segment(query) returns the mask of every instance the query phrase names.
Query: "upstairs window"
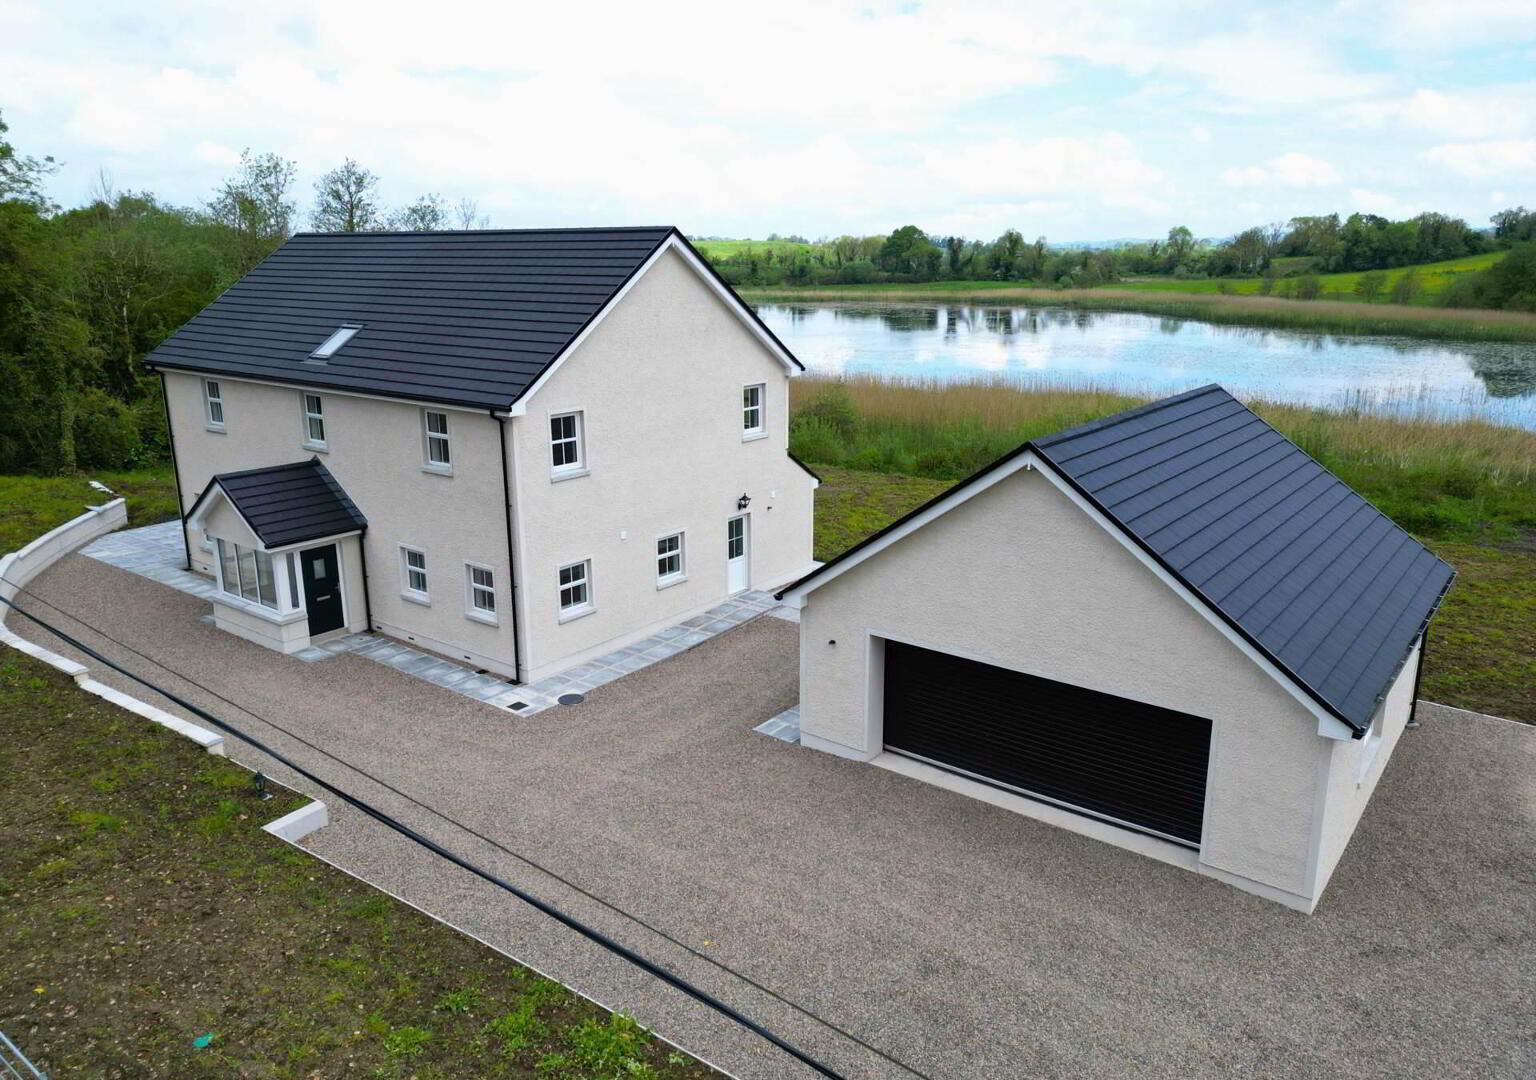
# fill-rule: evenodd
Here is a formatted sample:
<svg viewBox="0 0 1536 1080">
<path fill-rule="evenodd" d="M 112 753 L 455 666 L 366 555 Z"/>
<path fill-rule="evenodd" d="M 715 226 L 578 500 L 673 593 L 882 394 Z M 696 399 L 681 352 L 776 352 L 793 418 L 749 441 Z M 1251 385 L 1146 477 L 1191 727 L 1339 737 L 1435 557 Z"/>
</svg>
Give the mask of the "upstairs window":
<svg viewBox="0 0 1536 1080">
<path fill-rule="evenodd" d="M 551 416 L 550 420 L 551 458 L 552 473 L 557 476 L 573 475 L 584 471 L 583 432 L 583 419 L 580 411 Z"/>
<path fill-rule="evenodd" d="M 674 533 L 657 539 L 657 575 L 658 585 L 670 584 L 682 579 L 684 575 L 684 562 L 683 533 Z"/>
<path fill-rule="evenodd" d="M 316 394 L 302 393 L 304 420 L 305 448 L 324 450 L 327 445 L 323 401 L 320 395 Z"/>
<path fill-rule="evenodd" d="M 447 473 L 452 471 L 452 462 L 449 435 L 449 419 L 447 413 L 423 409 L 425 468 L 431 471 Z"/>
<path fill-rule="evenodd" d="M 743 438 L 750 438 L 766 434 L 764 401 L 766 384 L 752 384 L 744 387 L 742 419 Z"/>
<path fill-rule="evenodd" d="M 353 337 L 362 327 L 358 324 L 344 324 L 334 332 L 318 347 L 310 355 L 310 359 L 323 360 L 330 357 Z"/>
<path fill-rule="evenodd" d="M 203 380 L 203 384 L 205 403 L 205 421 L 208 429 L 224 431 L 225 423 L 224 405 L 220 383 L 214 380 Z"/>
<path fill-rule="evenodd" d="M 427 563 L 426 555 L 423 551 L 401 545 L 402 592 L 406 598 L 424 603 L 429 601 Z"/>
</svg>

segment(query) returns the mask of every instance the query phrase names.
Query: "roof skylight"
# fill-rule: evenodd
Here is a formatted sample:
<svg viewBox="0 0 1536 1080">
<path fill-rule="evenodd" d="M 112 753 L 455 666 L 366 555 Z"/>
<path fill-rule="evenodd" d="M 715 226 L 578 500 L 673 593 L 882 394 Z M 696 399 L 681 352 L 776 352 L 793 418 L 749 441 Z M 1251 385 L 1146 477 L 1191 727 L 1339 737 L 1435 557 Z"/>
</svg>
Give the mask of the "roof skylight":
<svg viewBox="0 0 1536 1080">
<path fill-rule="evenodd" d="M 358 324 L 343 324 L 309 355 L 313 359 L 325 359 L 331 356 L 351 339 L 362 327 Z"/>
</svg>

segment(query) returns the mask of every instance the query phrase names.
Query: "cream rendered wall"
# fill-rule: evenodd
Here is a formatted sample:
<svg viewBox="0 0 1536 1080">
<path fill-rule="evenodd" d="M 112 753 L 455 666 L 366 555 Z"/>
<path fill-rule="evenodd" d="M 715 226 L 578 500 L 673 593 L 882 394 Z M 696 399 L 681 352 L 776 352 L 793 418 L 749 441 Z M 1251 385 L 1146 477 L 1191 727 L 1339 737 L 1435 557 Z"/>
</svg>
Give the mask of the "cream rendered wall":
<svg viewBox="0 0 1536 1080">
<path fill-rule="evenodd" d="M 303 446 L 301 390 L 220 378 L 225 414 L 225 433 L 210 432 L 204 425 L 201 377 L 167 371 L 166 382 L 185 512 L 215 474 L 320 458 L 369 520 L 364 539 L 374 622 L 380 630 L 510 675 L 513 658 L 499 423 L 484 412 L 448 409 L 454 473 L 447 477 L 424 471 L 421 409 L 416 404 L 323 393 L 328 451 L 319 453 Z M 495 572 L 501 618 L 495 627 L 465 617 L 464 561 L 488 565 Z M 415 546 L 427 552 L 431 602 L 428 607 L 402 598 L 399 544 Z M 343 549 L 348 629 L 365 628 L 360 559 Z M 211 576 L 213 554 L 200 548 L 201 535 L 192 535 L 190 544 L 194 568 Z"/>
<path fill-rule="evenodd" d="M 1200 870 L 1242 883 L 1252 881 L 1291 906 L 1307 908 L 1321 756 L 1335 744 L 1316 735 L 1317 721 L 1308 711 L 1037 471 L 1019 471 L 806 595 L 802 609 L 801 731 L 813 745 L 867 760 L 882 751 L 878 709 L 865 706 L 879 691 L 879 649 L 868 644 L 870 635 L 885 636 L 1208 718 L 1214 727 Z"/>
<path fill-rule="evenodd" d="M 1319 827 L 1319 838 L 1313 895 L 1321 894 L 1345 849 L 1396 745 L 1401 737 L 1412 714 L 1415 687 L 1422 646 L 1417 644 L 1381 702 L 1375 722 L 1379 725 L 1380 741 L 1375 743 L 1375 730 L 1366 739 L 1328 742 L 1322 749 L 1324 759 L 1322 767 L 1327 778 Z"/>
<path fill-rule="evenodd" d="M 522 551 L 519 566 L 528 677 L 539 678 L 578 660 L 606 652 L 726 598 L 725 531 L 740 494 L 750 495 L 751 588 L 781 585 L 810 567 L 813 478 L 787 457 L 788 375 L 779 363 L 676 252 L 666 252 L 528 401 L 526 414 L 511 421 Z M 553 482 L 549 444 L 549 416 L 579 409 L 584 415 L 587 475 Z M 591 559 L 595 613 L 559 623 L 557 572 L 560 565 Z M 656 538 L 684 530 L 687 581 L 662 589 L 656 588 Z M 768 437 L 742 440 L 741 392 L 748 383 L 766 383 Z"/>
</svg>

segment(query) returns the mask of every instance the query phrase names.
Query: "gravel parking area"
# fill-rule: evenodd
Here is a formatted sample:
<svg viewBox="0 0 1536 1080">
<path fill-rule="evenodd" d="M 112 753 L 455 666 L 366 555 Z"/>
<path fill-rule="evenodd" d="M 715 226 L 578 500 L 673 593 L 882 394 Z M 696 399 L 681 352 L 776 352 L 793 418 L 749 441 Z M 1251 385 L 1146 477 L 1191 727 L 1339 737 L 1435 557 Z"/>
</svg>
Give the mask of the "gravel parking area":
<svg viewBox="0 0 1536 1080">
<path fill-rule="evenodd" d="M 70 556 L 32 586 L 37 593 L 207 687 L 192 687 L 108 642 L 102 650 L 224 715 L 428 833 L 703 985 L 854 1078 L 914 1075 L 852 1041 L 852 1035 L 935 1080 L 1014 1077 L 1528 1077 L 1536 1074 L 1533 928 L 1536 924 L 1536 728 L 1439 707 L 1421 708 L 1422 728 L 1405 736 L 1317 914 L 1304 916 L 1209 880 L 900 776 L 762 736 L 751 729 L 797 702 L 796 625 L 764 617 L 594 691 L 585 702 L 519 719 L 350 655 L 305 665 L 198 623 L 204 602 L 93 560 Z M 433 860 L 350 812 L 308 842 L 317 853 L 643 1022 L 739 1077 L 807 1077 L 809 1070 L 497 892 Z M 213 690 L 315 744 L 307 746 L 212 696 Z"/>
</svg>

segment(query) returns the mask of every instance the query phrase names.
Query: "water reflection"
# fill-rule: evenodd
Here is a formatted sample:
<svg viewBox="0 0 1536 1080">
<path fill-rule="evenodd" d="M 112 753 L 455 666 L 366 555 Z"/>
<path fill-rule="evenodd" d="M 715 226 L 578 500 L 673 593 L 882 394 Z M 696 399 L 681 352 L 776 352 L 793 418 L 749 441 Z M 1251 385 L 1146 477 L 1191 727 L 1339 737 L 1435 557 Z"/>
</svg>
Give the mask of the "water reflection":
<svg viewBox="0 0 1536 1080">
<path fill-rule="evenodd" d="M 759 314 L 813 372 L 947 379 L 994 375 L 1030 377 L 1058 383 L 1085 383 L 1143 393 L 1169 393 L 1216 381 L 1239 393 L 1307 404 L 1476 417 L 1536 429 L 1536 348 L 1528 344 L 1437 342 L 1398 337 L 1355 337 L 1206 323 L 1189 319 L 1064 308 L 1033 308 L 1002 305 L 804 303 L 761 306 Z"/>
</svg>

